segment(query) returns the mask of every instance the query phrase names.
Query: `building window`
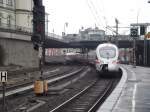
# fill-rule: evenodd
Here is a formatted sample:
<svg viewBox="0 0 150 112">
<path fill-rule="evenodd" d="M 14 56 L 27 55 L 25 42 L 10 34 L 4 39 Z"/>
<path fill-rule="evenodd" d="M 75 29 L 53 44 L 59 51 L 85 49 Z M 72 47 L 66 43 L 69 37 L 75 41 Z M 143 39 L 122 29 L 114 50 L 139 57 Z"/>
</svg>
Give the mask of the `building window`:
<svg viewBox="0 0 150 112">
<path fill-rule="evenodd" d="M 3 0 L 0 0 L 0 3 L 3 3 Z"/>
<path fill-rule="evenodd" d="M 12 6 L 13 5 L 12 0 L 7 0 L 7 5 Z"/>
<path fill-rule="evenodd" d="M 1 12 L 0 15 L 1 19 L 3 16 L 3 14 Z"/>
<path fill-rule="evenodd" d="M 2 23 L 2 18 L 0 18 L 0 27 Z"/>
<path fill-rule="evenodd" d="M 2 21 L 3 15 L 4 14 L 0 13 L 0 27 L 2 25 Z"/>
<path fill-rule="evenodd" d="M 8 15 L 7 20 L 7 25 L 10 26 L 11 26 L 11 15 Z"/>
</svg>

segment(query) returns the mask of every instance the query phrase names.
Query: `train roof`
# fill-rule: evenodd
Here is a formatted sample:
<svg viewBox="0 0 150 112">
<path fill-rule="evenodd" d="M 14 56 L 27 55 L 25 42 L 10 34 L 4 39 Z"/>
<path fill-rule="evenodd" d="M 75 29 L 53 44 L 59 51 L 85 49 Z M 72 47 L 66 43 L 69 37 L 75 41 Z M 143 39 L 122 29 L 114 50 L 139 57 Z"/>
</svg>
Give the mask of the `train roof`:
<svg viewBox="0 0 150 112">
<path fill-rule="evenodd" d="M 96 49 L 98 49 L 102 47 L 111 46 L 116 48 L 117 50 L 118 48 L 115 44 L 109 43 L 102 43 L 104 44 L 99 44 Z"/>
</svg>

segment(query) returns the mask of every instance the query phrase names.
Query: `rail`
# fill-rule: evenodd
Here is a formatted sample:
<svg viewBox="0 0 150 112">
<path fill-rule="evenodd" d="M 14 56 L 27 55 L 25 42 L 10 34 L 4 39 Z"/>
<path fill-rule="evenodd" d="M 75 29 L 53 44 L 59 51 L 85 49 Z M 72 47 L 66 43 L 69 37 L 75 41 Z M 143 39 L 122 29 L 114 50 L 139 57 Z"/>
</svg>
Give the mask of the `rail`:
<svg viewBox="0 0 150 112">
<path fill-rule="evenodd" d="M 97 111 L 95 110 L 99 107 L 97 107 L 99 103 L 100 102 L 104 102 L 104 100 L 105 100 L 108 93 L 112 90 L 112 86 L 114 82 L 114 80 L 107 80 L 101 81 L 98 80 L 91 82 L 91 84 L 85 88 L 85 89 L 78 93 L 68 100 L 63 103 L 52 110 L 49 112 L 69 112 L 70 110 L 73 111 L 77 111 L 84 112 L 82 111 L 91 112 Z M 95 99 L 99 99 L 98 101 Z M 98 88 L 100 89 L 97 89 Z M 97 103 L 94 103 L 95 102 Z"/>
</svg>

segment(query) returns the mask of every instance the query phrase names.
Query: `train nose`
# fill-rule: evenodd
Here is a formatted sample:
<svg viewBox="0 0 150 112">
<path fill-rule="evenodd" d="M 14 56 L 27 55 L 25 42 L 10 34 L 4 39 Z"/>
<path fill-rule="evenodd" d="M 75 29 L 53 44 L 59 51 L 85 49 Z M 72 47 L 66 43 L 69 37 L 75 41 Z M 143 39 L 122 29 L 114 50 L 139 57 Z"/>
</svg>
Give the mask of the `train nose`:
<svg viewBox="0 0 150 112">
<path fill-rule="evenodd" d="M 104 64 L 102 67 L 103 72 L 104 71 L 108 71 L 108 64 Z"/>
<path fill-rule="evenodd" d="M 111 71 L 117 71 L 118 69 L 116 64 L 109 64 L 108 66 L 108 70 Z"/>
</svg>

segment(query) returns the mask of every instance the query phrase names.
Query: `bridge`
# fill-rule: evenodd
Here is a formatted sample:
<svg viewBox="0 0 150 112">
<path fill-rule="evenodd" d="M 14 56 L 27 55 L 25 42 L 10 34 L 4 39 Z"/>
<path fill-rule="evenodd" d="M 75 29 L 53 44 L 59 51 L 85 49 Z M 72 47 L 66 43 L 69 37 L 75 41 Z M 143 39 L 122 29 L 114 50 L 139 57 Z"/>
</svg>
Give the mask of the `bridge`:
<svg viewBox="0 0 150 112">
<path fill-rule="evenodd" d="M 51 38 L 50 40 L 50 38 L 46 40 L 46 48 L 80 48 L 84 50 L 86 48 L 91 49 L 95 49 L 99 44 L 109 42 L 105 40 L 98 41 L 94 40 L 84 40 L 76 41 L 66 42 L 62 40 L 55 40 Z M 150 52 L 149 54 L 150 46 L 150 40 L 136 40 L 135 53 L 136 51 L 135 57 L 136 55 L 136 61 L 137 63 L 146 65 L 150 65 L 150 59 L 147 57 L 150 57 Z M 118 47 L 121 48 L 125 48 L 123 49 L 129 48 L 133 50 L 131 51 L 133 54 L 134 49 L 133 48 L 133 40 L 118 40 Z M 115 44 L 117 42 L 113 40 L 113 41 L 110 42 Z M 143 61 L 141 62 L 139 62 L 139 61 L 141 57 Z"/>
<path fill-rule="evenodd" d="M 37 51 L 34 51 L 33 46 L 31 40 L 32 33 L 32 29 L 29 30 L 29 29 L 24 28 L 18 29 L 19 26 L 9 27 L 2 27 L 7 25 L 2 25 L 0 28 L 1 31 L 0 32 L 1 37 L 0 40 L 1 40 L 0 45 L 5 51 L 6 54 L 10 54 L 8 55 L 10 56 L 5 59 L 5 63 L 6 65 L 10 63 L 20 64 L 25 63 L 25 67 L 29 63 L 32 65 L 30 66 L 37 65 L 38 61 L 38 58 L 36 54 Z M 95 49 L 98 45 L 99 44 L 104 43 L 109 41 L 103 40 L 81 40 L 71 41 L 69 42 L 62 39 L 61 39 L 62 37 L 52 33 L 46 33 L 46 37 L 45 46 L 47 48 L 82 48 L 82 49 L 86 48 L 91 49 Z M 150 43 L 148 39 L 145 44 L 144 40 L 137 39 L 136 42 L 136 55 L 138 60 L 139 55 L 141 55 L 144 61 L 146 57 L 146 59 L 148 64 L 150 65 L 150 61 L 148 57 L 150 57 L 149 50 Z M 133 48 L 133 40 L 128 36 L 123 36 L 119 35 L 118 38 L 119 38 L 118 43 L 118 47 L 121 48 Z M 115 37 L 109 35 L 105 37 L 109 39 L 111 37 L 114 39 L 110 39 L 112 43 L 115 43 Z M 20 58 L 20 53 L 25 57 L 27 58 L 25 59 L 31 59 L 29 60 L 24 60 L 25 58 Z M 28 54 L 32 54 L 31 55 L 35 54 L 32 59 Z M 13 48 L 15 49 L 10 50 L 8 49 Z M 19 50 L 20 49 L 22 50 Z M 18 60 L 19 59 L 21 60 Z M 33 63 L 30 63 L 31 62 Z"/>
<path fill-rule="evenodd" d="M 92 48 L 92 49 L 96 48 L 99 44 L 109 42 L 107 41 L 78 41 L 74 42 L 70 42 L 69 45 L 75 48 L 77 47 L 78 48 Z M 121 48 L 132 48 L 133 46 L 133 41 L 123 40 L 119 40 L 118 43 L 118 47 Z M 144 41 L 142 40 L 137 40 L 137 45 L 141 45 L 140 46 L 144 45 Z M 111 41 L 110 43 L 114 43 L 115 45 L 115 41 Z"/>
</svg>

